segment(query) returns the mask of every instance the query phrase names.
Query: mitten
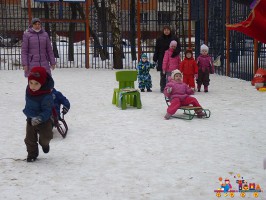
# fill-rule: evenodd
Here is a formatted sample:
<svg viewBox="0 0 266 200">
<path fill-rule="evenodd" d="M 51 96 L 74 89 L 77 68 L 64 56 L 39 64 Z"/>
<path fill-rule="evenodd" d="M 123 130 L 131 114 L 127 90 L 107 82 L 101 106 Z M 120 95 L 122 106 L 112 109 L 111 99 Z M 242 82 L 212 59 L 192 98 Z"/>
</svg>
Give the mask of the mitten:
<svg viewBox="0 0 266 200">
<path fill-rule="evenodd" d="M 214 70 L 211 66 L 210 69 L 210 74 L 214 74 Z"/>
<path fill-rule="evenodd" d="M 36 126 L 41 123 L 42 123 L 42 121 L 40 117 L 38 115 L 37 117 L 33 117 L 31 120 L 31 124 L 32 126 Z"/>
<path fill-rule="evenodd" d="M 198 79 L 198 74 L 196 74 L 194 75 L 195 79 Z"/>
<path fill-rule="evenodd" d="M 28 66 L 23 66 L 25 72 L 29 71 L 28 70 Z"/>
<path fill-rule="evenodd" d="M 55 63 L 54 65 L 51 65 L 52 70 L 54 70 L 56 67 Z"/>
<path fill-rule="evenodd" d="M 169 93 L 169 95 L 172 91 L 172 87 L 168 87 L 170 88 L 167 88 L 167 93 Z"/>
<path fill-rule="evenodd" d="M 68 111 L 69 109 L 64 106 L 62 109 L 62 114 L 64 114 L 65 115 Z"/>
</svg>

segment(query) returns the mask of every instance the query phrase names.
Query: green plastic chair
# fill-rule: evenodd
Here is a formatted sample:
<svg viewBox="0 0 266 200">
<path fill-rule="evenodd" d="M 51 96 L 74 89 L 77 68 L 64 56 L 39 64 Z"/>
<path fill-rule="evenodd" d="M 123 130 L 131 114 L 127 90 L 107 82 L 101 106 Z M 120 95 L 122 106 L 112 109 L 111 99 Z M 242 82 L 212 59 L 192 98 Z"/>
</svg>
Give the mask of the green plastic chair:
<svg viewBox="0 0 266 200">
<path fill-rule="evenodd" d="M 117 71 L 116 74 L 116 79 L 119 83 L 119 88 L 115 88 L 113 93 L 113 97 L 112 104 L 114 104 L 118 107 L 121 107 L 123 111 L 125 108 L 126 110 L 127 105 L 133 106 L 134 107 L 138 107 L 136 108 L 141 109 L 142 106 L 140 97 L 140 93 L 139 91 L 135 89 L 134 83 L 137 79 L 137 71 L 133 70 L 135 71 L 130 70 L 132 71 Z"/>
</svg>

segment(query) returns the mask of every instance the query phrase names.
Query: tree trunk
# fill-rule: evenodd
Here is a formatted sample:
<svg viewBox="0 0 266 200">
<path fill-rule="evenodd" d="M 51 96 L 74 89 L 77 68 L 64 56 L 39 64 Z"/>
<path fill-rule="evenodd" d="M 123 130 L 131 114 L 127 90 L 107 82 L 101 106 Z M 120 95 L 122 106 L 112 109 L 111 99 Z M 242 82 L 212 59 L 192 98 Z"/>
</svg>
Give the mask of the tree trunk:
<svg viewBox="0 0 266 200">
<path fill-rule="evenodd" d="M 46 23 L 45 24 L 45 29 L 51 39 L 51 35 L 52 37 L 52 41 L 53 51 L 55 58 L 59 58 L 59 54 L 56 42 L 56 24 L 54 23 L 52 23 L 51 31 L 50 32 L 50 27 L 48 22 Z M 44 3 L 45 13 L 45 19 L 50 19 L 48 18 L 54 19 L 54 10 L 53 5 L 51 5 L 51 9 L 50 11 L 48 3 Z M 51 13 L 51 16 L 50 15 L 49 17 L 49 13 Z"/>
<path fill-rule="evenodd" d="M 131 36 L 130 40 L 131 48 L 131 53 L 132 61 L 137 60 L 136 51 L 136 44 L 135 40 L 136 36 L 136 29 L 135 25 L 136 19 L 136 7 L 135 0 L 131 0 L 131 7 L 130 24 L 130 28 Z"/>
<path fill-rule="evenodd" d="M 123 64 L 122 57 L 123 53 L 121 37 L 121 33 L 119 27 L 119 23 L 117 5 L 117 0 L 108 0 L 108 5 L 109 21 L 110 21 L 113 38 L 113 68 L 116 69 L 123 69 Z"/>
<path fill-rule="evenodd" d="M 69 26 L 69 33 L 68 37 L 69 35 L 68 48 L 68 61 L 74 61 L 74 36 L 75 28 L 76 24 L 74 23 L 70 23 Z M 72 14 L 71 20 L 72 19 L 74 20 L 77 19 L 77 9 L 76 4 L 78 3 L 70 3 L 70 6 Z"/>
<path fill-rule="evenodd" d="M 103 34 L 103 50 L 109 60 L 109 54 L 107 50 L 107 38 L 108 34 L 107 25 L 106 20 L 107 22 L 106 11 L 105 0 L 102 0 L 101 3 L 101 16 L 100 14 L 101 18 L 100 16 L 101 21 L 101 25 Z"/>
<path fill-rule="evenodd" d="M 95 33 L 92 29 L 90 25 L 89 28 L 89 30 L 92 37 L 93 37 L 95 46 L 97 46 L 99 48 L 100 56 L 102 60 L 106 60 L 108 58 L 107 53 L 108 55 L 108 52 L 104 52 L 101 45 L 99 41 L 99 39 Z M 85 19 L 85 15 L 82 7 L 79 3 L 77 6 L 77 9 L 80 15 L 83 20 Z"/>
</svg>

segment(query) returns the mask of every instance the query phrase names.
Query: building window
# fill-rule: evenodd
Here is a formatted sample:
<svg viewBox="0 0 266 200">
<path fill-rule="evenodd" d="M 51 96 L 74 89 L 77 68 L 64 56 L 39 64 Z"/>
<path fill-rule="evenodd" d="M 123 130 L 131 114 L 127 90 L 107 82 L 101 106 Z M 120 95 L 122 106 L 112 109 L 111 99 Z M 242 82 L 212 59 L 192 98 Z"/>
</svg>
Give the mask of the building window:
<svg viewBox="0 0 266 200">
<path fill-rule="evenodd" d="M 140 23 L 147 23 L 148 21 L 148 13 L 141 13 L 140 16 Z"/>
<path fill-rule="evenodd" d="M 158 23 L 161 24 L 168 24 L 171 20 L 171 13 L 169 12 L 159 11 L 158 14 Z"/>
</svg>

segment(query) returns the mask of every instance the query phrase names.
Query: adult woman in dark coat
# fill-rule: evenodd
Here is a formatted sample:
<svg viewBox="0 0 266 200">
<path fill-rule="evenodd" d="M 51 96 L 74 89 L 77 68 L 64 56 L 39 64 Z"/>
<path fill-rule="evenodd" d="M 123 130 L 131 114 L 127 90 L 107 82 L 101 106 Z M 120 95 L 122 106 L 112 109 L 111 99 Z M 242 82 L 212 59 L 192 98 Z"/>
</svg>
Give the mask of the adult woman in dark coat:
<svg viewBox="0 0 266 200">
<path fill-rule="evenodd" d="M 171 41 L 174 40 L 177 42 L 176 53 L 179 54 L 181 50 L 181 47 L 180 42 L 178 37 L 173 34 L 172 34 L 170 26 L 164 26 L 163 30 L 163 34 L 156 40 L 155 53 L 154 51 L 153 61 L 156 62 L 157 62 L 157 71 L 160 71 L 160 88 L 161 92 L 163 92 L 166 84 L 166 76 L 163 72 L 162 68 L 162 64 L 164 56 L 165 51 L 168 49 Z"/>
</svg>

